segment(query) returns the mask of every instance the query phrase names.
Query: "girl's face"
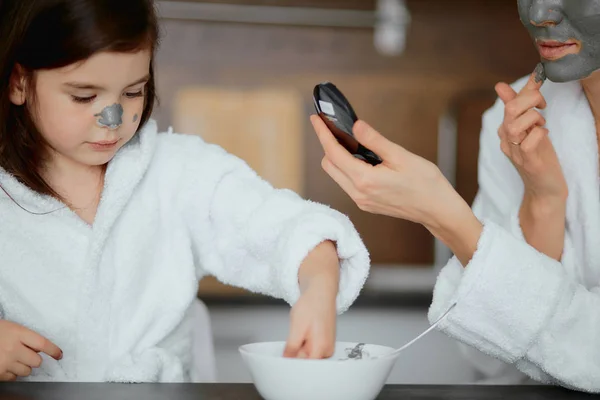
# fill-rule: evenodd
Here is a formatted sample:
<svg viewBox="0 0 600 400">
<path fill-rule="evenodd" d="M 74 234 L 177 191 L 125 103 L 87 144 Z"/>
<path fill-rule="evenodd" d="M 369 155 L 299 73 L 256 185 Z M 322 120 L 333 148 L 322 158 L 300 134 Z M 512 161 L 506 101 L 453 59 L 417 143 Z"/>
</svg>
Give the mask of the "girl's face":
<svg viewBox="0 0 600 400">
<path fill-rule="evenodd" d="M 138 128 L 145 102 L 145 86 L 149 79 L 151 51 L 140 51 L 136 53 L 122 53 L 104 52 L 98 53 L 83 62 L 57 69 L 35 71 L 35 103 L 30 109 L 37 127 L 52 149 L 61 156 L 87 166 L 96 166 L 105 164 L 113 158 L 118 149 L 133 137 Z M 28 96 L 13 91 L 13 102 L 17 103 Z"/>
<path fill-rule="evenodd" d="M 523 23 L 536 43 L 544 65 L 546 74 L 550 80 L 557 82 L 563 82 L 583 79 L 600 69 L 600 0 L 518 0 L 519 14 Z"/>
</svg>

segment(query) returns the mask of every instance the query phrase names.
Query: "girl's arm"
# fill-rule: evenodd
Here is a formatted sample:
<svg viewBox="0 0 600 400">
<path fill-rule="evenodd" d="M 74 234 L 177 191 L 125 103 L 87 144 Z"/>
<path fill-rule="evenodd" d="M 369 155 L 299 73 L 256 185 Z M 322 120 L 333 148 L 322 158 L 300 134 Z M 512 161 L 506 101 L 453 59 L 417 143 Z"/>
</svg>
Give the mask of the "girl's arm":
<svg viewBox="0 0 600 400">
<path fill-rule="evenodd" d="M 338 314 L 345 311 L 356 299 L 368 275 L 370 264 L 369 254 L 358 233 L 348 217 L 325 205 L 305 200 L 292 191 L 276 189 L 260 177 L 242 160 L 226 152 L 220 147 L 204 143 L 197 137 L 185 138 L 187 150 L 197 155 L 187 163 L 184 181 L 188 181 L 184 203 L 184 217 L 189 228 L 198 266 L 224 283 L 282 299 L 293 305 L 301 294 L 301 283 L 307 285 L 311 280 L 333 274 L 340 277 L 334 286 Z"/>
</svg>

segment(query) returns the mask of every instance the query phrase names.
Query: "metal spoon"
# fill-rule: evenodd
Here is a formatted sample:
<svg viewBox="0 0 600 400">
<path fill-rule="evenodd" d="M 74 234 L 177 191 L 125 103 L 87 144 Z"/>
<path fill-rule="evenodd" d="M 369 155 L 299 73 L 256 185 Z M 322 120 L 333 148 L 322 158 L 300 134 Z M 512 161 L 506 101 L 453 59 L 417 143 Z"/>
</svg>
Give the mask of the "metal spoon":
<svg viewBox="0 0 600 400">
<path fill-rule="evenodd" d="M 413 344 L 424 336 L 431 331 L 437 327 L 437 326 L 456 305 L 458 303 L 453 303 L 444 314 L 443 314 L 427 329 L 415 338 L 410 341 L 406 344 L 390 353 L 385 354 L 380 356 L 373 357 L 369 357 L 369 359 L 375 359 L 381 357 L 387 357 L 396 355 Z M 349 353 L 347 359 L 352 359 L 357 360 L 363 358 L 363 349 L 366 343 L 358 343 Z"/>
<path fill-rule="evenodd" d="M 350 351 L 348 355 L 348 359 L 362 359 L 363 355 L 363 348 L 365 344 L 366 343 L 359 343 Z"/>
</svg>

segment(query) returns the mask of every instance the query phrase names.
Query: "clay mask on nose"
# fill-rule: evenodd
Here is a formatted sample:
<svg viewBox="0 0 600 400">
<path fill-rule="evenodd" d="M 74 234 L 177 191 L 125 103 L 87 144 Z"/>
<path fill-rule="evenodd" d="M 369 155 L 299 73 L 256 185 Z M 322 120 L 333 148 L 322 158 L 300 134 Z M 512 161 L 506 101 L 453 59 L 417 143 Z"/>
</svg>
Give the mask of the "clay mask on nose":
<svg viewBox="0 0 600 400">
<path fill-rule="evenodd" d="M 98 118 L 97 124 L 104 128 L 108 128 L 112 130 L 119 128 L 122 124 L 123 109 L 120 104 L 115 103 L 115 104 L 106 107 L 99 113 L 94 116 Z"/>
<path fill-rule="evenodd" d="M 518 0 L 518 5 L 521 21 L 537 44 L 547 77 L 554 82 L 565 82 L 583 79 L 600 69 L 600 0 Z"/>
</svg>

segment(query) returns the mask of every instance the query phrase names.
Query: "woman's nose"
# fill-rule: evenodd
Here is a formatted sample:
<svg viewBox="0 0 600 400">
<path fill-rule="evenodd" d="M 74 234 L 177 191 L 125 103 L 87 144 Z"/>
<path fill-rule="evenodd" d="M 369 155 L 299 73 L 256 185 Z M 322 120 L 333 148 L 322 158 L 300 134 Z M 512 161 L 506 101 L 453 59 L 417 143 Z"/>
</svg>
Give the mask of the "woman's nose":
<svg viewBox="0 0 600 400">
<path fill-rule="evenodd" d="M 530 22 L 535 26 L 543 27 L 546 26 L 556 26 L 560 24 L 564 18 L 563 9 L 563 0 L 533 0 L 529 13 Z M 566 0 L 569 1 L 581 1 L 579 0 Z"/>
</svg>

